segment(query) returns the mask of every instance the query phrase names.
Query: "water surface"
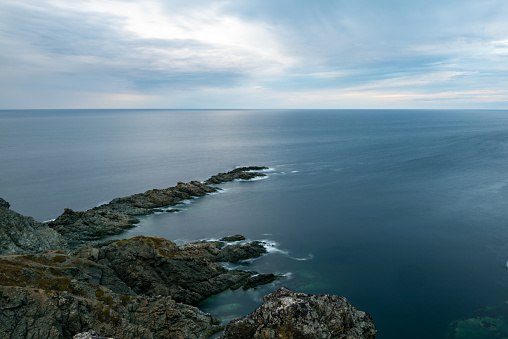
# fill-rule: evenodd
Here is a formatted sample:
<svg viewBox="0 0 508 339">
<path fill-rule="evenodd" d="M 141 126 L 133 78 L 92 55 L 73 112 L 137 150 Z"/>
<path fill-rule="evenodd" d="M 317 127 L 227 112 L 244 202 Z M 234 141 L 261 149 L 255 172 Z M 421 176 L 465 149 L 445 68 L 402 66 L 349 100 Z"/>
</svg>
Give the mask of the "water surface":
<svg viewBox="0 0 508 339">
<path fill-rule="evenodd" d="M 379 331 L 378 338 L 445 338 L 451 322 L 480 315 L 505 316 L 505 302 L 508 298 L 508 231 L 508 111 L 329 110 L 245 111 L 223 110 L 197 111 L 160 110 L 65 110 L 60 111 L 0 111 L 0 196 L 10 202 L 12 209 L 41 221 L 56 218 L 66 206 L 76 210 L 85 210 L 116 197 L 175 185 L 178 181 L 203 180 L 214 174 L 243 165 L 264 165 L 271 168 L 265 180 L 223 183 L 224 192 L 182 205 L 182 212 L 143 217 L 141 224 L 124 235 L 157 235 L 180 242 L 215 238 L 240 233 L 252 240 L 265 240 L 273 245 L 271 254 L 240 266 L 257 271 L 285 274 L 286 278 L 256 290 L 227 292 L 207 300 L 200 307 L 225 321 L 250 312 L 259 305 L 263 296 L 279 286 L 286 286 L 298 292 L 345 295 L 355 307 L 371 313 Z"/>
</svg>

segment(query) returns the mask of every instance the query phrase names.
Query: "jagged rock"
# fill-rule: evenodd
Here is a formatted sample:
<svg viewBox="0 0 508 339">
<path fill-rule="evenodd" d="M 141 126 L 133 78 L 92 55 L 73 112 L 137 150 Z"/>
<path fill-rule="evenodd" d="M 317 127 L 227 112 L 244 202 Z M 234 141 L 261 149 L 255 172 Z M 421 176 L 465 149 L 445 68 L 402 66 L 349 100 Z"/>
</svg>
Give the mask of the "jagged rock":
<svg viewBox="0 0 508 339">
<path fill-rule="evenodd" d="M 244 244 L 240 244 L 228 245 L 220 250 L 220 252 L 216 258 L 217 261 L 230 262 L 236 262 L 244 260 L 258 257 L 267 252 L 265 247 L 258 241 L 248 243 Z"/>
<path fill-rule="evenodd" d="M 255 166 L 248 167 L 241 167 L 225 173 L 220 173 L 211 177 L 204 182 L 208 185 L 211 184 L 218 184 L 235 180 L 239 179 L 244 180 L 249 180 L 257 177 L 261 177 L 266 176 L 266 174 L 254 171 L 258 171 L 268 169 L 267 167 Z"/>
<path fill-rule="evenodd" d="M 245 240 L 245 237 L 242 235 L 233 235 L 231 236 L 227 236 L 220 239 L 220 241 L 233 242 L 237 241 L 241 241 Z"/>
<path fill-rule="evenodd" d="M 264 297 L 263 304 L 251 314 L 231 321 L 227 325 L 221 339 L 232 339 L 241 338 L 245 339 L 256 338 L 328 338 L 351 339 L 374 339 L 377 332 L 371 317 L 366 313 L 356 309 L 343 297 L 331 295 L 312 295 L 301 293 L 294 293 L 288 289 L 283 287 Z"/>
<path fill-rule="evenodd" d="M 65 249 L 68 245 L 61 235 L 43 223 L 38 222 L 31 217 L 25 217 L 16 212 L 10 210 L 10 204 L 5 200 L 0 198 L 0 254 L 19 253 L 36 253 L 53 249 Z"/>
<path fill-rule="evenodd" d="M 9 209 L 10 207 L 10 203 L 7 202 L 7 201 L 0 197 L 0 207 L 3 207 Z"/>
<path fill-rule="evenodd" d="M 127 339 L 149 338 L 153 339 L 172 338 L 207 338 L 218 330 L 217 321 L 209 315 L 192 306 L 177 303 L 169 297 L 125 296 L 109 293 L 97 298 L 91 298 L 67 292 L 6 286 L 0 286 L 0 312 L 2 324 L 0 328 L 0 338 L 17 338 L 66 339 L 83 332 L 94 330 L 106 336 Z"/>
<path fill-rule="evenodd" d="M 201 243 L 189 244 L 179 247 L 171 241 L 164 238 L 139 236 L 134 238 L 115 242 L 100 249 L 98 256 L 98 262 L 113 269 L 120 278 L 137 294 L 158 295 L 170 296 L 177 301 L 192 305 L 212 295 L 216 294 L 234 286 L 243 285 L 254 272 L 249 272 L 234 270 L 228 270 L 215 262 L 215 257 L 219 251 L 216 243 Z M 89 258 L 90 254 L 86 253 L 85 256 Z"/>
<path fill-rule="evenodd" d="M 171 187 L 164 189 L 155 189 L 125 197 L 116 198 L 108 203 L 83 212 L 76 212 L 70 209 L 66 208 L 63 214 L 54 220 L 48 223 L 48 226 L 62 234 L 69 243 L 70 248 L 75 248 L 81 245 L 98 240 L 106 236 L 120 234 L 127 229 L 134 227 L 139 220 L 134 217 L 136 215 L 146 215 L 158 210 L 157 208 L 178 204 L 184 200 L 202 196 L 220 190 L 215 187 L 208 186 L 197 181 L 192 181 L 188 183 L 179 182 L 175 187 Z M 178 209 L 169 209 L 168 212 L 174 212 Z"/>
<path fill-rule="evenodd" d="M 126 197 L 116 198 L 107 204 L 93 208 L 97 210 L 106 210 L 117 213 L 121 213 L 129 215 L 142 215 L 151 213 L 153 209 L 161 207 L 176 205 L 184 200 L 204 196 L 207 194 L 215 192 L 219 190 L 218 188 L 209 186 L 197 181 L 192 181 L 188 183 L 179 182 L 176 186 L 163 189 L 155 189 L 149 190 L 143 193 L 136 194 Z"/>
</svg>

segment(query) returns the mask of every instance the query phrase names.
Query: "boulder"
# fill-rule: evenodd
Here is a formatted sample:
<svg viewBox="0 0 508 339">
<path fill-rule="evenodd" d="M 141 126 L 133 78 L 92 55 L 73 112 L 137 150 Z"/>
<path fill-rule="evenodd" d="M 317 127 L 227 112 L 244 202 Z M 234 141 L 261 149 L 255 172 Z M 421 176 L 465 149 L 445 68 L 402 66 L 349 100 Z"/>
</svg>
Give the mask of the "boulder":
<svg viewBox="0 0 508 339">
<path fill-rule="evenodd" d="M 264 297 L 263 302 L 254 312 L 244 317 L 233 320 L 228 323 L 221 338 L 226 339 L 232 339 L 241 338 L 245 339 L 256 338 L 328 338 L 351 339 L 374 339 L 377 332 L 371 317 L 366 313 L 355 308 L 343 297 L 331 295 L 313 295 L 302 293 L 294 293 L 287 288 L 283 287 Z"/>
</svg>

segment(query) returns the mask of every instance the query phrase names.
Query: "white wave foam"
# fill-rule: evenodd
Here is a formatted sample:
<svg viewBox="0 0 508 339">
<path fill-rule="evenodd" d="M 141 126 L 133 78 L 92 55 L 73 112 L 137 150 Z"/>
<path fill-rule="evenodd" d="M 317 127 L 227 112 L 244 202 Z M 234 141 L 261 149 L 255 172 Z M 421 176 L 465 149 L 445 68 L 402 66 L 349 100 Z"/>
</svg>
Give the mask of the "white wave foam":
<svg viewBox="0 0 508 339">
<path fill-rule="evenodd" d="M 305 257 L 298 257 L 292 256 L 289 250 L 282 249 L 279 247 L 279 243 L 273 240 L 266 239 L 256 240 L 248 239 L 237 241 L 226 242 L 221 240 L 217 238 L 198 239 L 197 241 L 216 242 L 224 242 L 228 245 L 243 244 L 249 243 L 253 241 L 258 241 L 266 250 L 267 254 L 280 254 L 289 258 L 293 260 L 300 261 L 304 261 L 311 260 L 314 258 L 313 254 L 310 254 Z M 240 262 L 234 265 L 230 263 L 221 263 L 222 266 L 228 269 L 245 269 L 245 265 L 247 265 L 257 260 L 264 256 L 259 256 L 261 257 L 252 258 L 240 261 Z M 175 241 L 176 243 L 180 243 L 180 239 Z M 270 234 L 262 234 L 265 235 L 272 235 Z M 183 243 L 190 243 L 188 241 Z"/>
<path fill-rule="evenodd" d="M 260 240 L 261 244 L 264 246 L 268 253 L 278 253 L 288 257 L 291 259 L 299 261 L 304 261 L 313 259 L 315 257 L 311 254 L 310 254 L 306 257 L 301 258 L 290 255 L 290 251 L 288 250 L 280 249 L 278 246 L 280 245 L 275 241 L 269 240 L 263 239 L 265 240 Z"/>
<path fill-rule="evenodd" d="M 314 258 L 313 254 L 309 254 L 307 257 L 301 258 L 294 257 L 290 256 L 290 258 L 298 261 L 303 261 L 312 260 Z"/>
<path fill-rule="evenodd" d="M 216 195 L 220 194 L 225 193 L 229 190 L 225 188 L 218 188 L 217 186 L 218 190 L 219 191 L 208 193 L 206 194 L 209 195 Z"/>
<path fill-rule="evenodd" d="M 248 180 L 244 180 L 240 179 L 240 180 L 245 181 L 256 181 L 268 179 L 271 176 L 267 175 L 264 175 L 266 176 L 261 176 L 255 177 L 251 179 Z"/>
<path fill-rule="evenodd" d="M 266 173 L 272 172 L 276 172 L 276 169 L 274 168 L 270 168 L 272 167 L 265 169 L 259 171 L 259 172 Z"/>
<path fill-rule="evenodd" d="M 278 247 L 279 244 L 275 241 L 269 240 L 263 239 L 265 240 L 260 240 L 260 242 L 265 248 L 268 253 L 280 253 L 286 255 L 288 255 L 289 252 L 287 250 L 283 250 L 279 248 Z"/>
</svg>

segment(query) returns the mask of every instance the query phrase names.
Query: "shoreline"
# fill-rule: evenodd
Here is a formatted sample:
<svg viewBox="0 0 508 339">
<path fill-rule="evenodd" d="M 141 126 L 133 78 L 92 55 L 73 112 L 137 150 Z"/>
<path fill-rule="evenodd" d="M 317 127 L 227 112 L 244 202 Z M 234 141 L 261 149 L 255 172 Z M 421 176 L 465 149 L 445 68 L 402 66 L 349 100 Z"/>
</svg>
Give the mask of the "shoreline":
<svg viewBox="0 0 508 339">
<path fill-rule="evenodd" d="M 250 180 L 267 176 L 259 172 L 267 167 L 252 166 L 239 168 L 213 176 L 203 182 L 192 181 L 164 189 L 154 189 L 126 197 L 116 198 L 107 203 L 82 212 L 65 209 L 62 215 L 49 222 L 41 223 L 10 210 L 9 203 L 0 198 L 0 224 L 4 231 L 0 236 L 0 297 L 8 326 L 0 332 L 9 337 L 36 331 L 61 338 L 69 338 L 76 333 L 94 330 L 100 333 L 125 338 L 150 337 L 205 338 L 221 330 L 218 320 L 196 308 L 196 304 L 227 289 L 252 288 L 272 282 L 283 276 L 225 268 L 226 263 L 236 263 L 256 258 L 269 252 L 260 241 L 245 242 L 242 235 L 228 236 L 215 241 L 199 241 L 178 245 L 170 240 L 158 237 L 139 236 L 129 239 L 104 241 L 104 237 L 121 234 L 140 221 L 135 216 L 173 212 L 175 209 L 163 210 L 187 200 L 212 194 L 222 190 L 214 185 L 234 180 Z M 149 321 L 163 309 L 172 314 L 156 323 Z M 73 321 L 61 316 L 67 311 L 72 313 L 71 309 L 79 309 Z M 371 320 L 368 324 L 369 339 L 375 337 L 374 326 Z M 22 306 L 18 311 L 7 311 L 20 302 Z M 64 304 L 52 302 L 56 299 L 64 300 Z"/>
</svg>

